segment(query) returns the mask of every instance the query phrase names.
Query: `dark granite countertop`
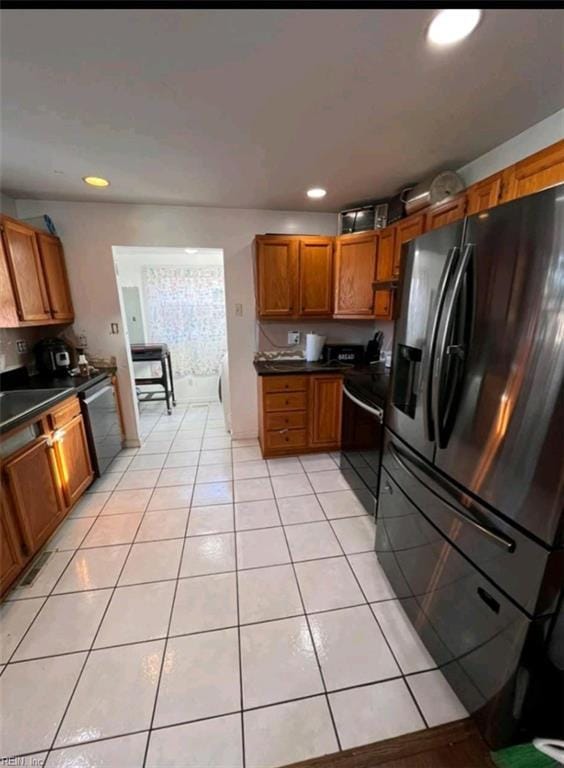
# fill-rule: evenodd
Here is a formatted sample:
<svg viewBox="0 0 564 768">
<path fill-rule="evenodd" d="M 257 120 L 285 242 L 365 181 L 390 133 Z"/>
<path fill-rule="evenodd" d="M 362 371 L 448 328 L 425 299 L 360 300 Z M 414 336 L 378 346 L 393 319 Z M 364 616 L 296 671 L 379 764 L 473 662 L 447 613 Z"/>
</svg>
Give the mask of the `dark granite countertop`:
<svg viewBox="0 0 564 768">
<path fill-rule="evenodd" d="M 353 366 L 333 361 L 328 363 L 320 362 L 308 362 L 304 360 L 278 360 L 260 361 L 256 360 L 253 365 L 259 376 L 292 375 L 304 374 L 335 373 L 335 372 L 344 373 L 353 369 Z"/>
</svg>

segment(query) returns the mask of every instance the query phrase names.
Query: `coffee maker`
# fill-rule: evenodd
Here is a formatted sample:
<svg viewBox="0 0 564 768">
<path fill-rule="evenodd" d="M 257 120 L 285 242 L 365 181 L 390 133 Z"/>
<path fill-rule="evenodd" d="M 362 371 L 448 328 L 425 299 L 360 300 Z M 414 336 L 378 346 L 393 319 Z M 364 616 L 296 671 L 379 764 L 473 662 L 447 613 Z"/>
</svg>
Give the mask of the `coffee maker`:
<svg viewBox="0 0 564 768">
<path fill-rule="evenodd" d="M 69 375 L 71 367 L 70 347 L 60 338 L 47 338 L 39 341 L 34 347 L 37 371 L 42 375 L 55 378 Z"/>
</svg>

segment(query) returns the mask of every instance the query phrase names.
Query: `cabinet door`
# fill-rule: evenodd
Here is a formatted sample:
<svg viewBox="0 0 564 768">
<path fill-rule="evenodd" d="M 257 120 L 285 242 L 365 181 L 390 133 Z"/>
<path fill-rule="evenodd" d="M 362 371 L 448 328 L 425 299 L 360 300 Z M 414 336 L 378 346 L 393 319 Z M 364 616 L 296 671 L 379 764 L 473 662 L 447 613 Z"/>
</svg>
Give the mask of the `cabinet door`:
<svg viewBox="0 0 564 768">
<path fill-rule="evenodd" d="M 37 234 L 37 240 L 46 283 L 47 293 L 51 312 L 54 319 L 66 322 L 72 322 L 74 316 L 62 245 L 58 238 L 47 234 Z"/>
<path fill-rule="evenodd" d="M 78 415 L 65 425 L 55 432 L 57 456 L 63 492 L 67 506 L 72 506 L 91 483 L 93 475 L 84 423 L 82 415 Z"/>
<path fill-rule="evenodd" d="M 339 447 L 341 439 L 342 393 L 342 377 L 328 376 L 312 376 L 310 384 L 310 414 L 309 447 Z"/>
<path fill-rule="evenodd" d="M 335 302 L 334 315 L 360 319 L 373 316 L 374 291 L 373 284 L 376 275 L 377 234 L 370 232 L 341 236 L 337 241 L 335 272 Z"/>
<path fill-rule="evenodd" d="M 21 547 L 17 530 L 11 515 L 11 511 L 5 498 L 0 499 L 0 594 L 2 594 L 12 583 L 20 573 L 25 562 Z"/>
<path fill-rule="evenodd" d="M 481 181 L 474 184 L 467 189 L 467 215 L 472 215 L 496 206 L 500 199 L 502 184 L 502 173 L 498 173 L 486 178 Z"/>
<path fill-rule="evenodd" d="M 18 309 L 9 270 L 6 251 L 4 244 L 4 239 L 0 235 L 0 328 L 18 327 L 19 323 Z"/>
<path fill-rule="evenodd" d="M 396 230 L 394 226 L 390 226 L 380 231 L 378 239 L 377 265 L 376 268 L 376 282 L 389 281 L 394 280 L 393 264 L 394 266 L 394 251 Z"/>
<path fill-rule="evenodd" d="M 33 553 L 42 545 L 57 525 L 64 513 L 64 507 L 54 451 L 46 437 L 40 437 L 24 451 L 6 463 L 5 470 L 10 490 L 14 513 L 21 529 L 28 550 Z"/>
<path fill-rule="evenodd" d="M 507 188 L 503 192 L 502 198 L 503 202 L 521 197 L 564 182 L 564 140 L 563 140 L 542 150 L 519 162 L 512 168 L 512 172 L 508 180 Z"/>
<path fill-rule="evenodd" d="M 317 238 L 313 239 L 301 239 L 299 245 L 299 299 L 298 312 L 300 316 L 323 316 L 332 314 L 332 285 L 333 263 L 333 240 L 328 238 Z"/>
<path fill-rule="evenodd" d="M 464 218 L 466 211 L 466 195 L 464 194 L 452 198 L 437 205 L 432 207 L 426 214 L 425 227 L 425 232 L 442 227 Z"/>
<path fill-rule="evenodd" d="M 18 316 L 21 321 L 39 321 L 50 320 L 51 316 L 39 252 L 37 245 L 35 232 L 20 224 L 5 218 L 2 223 L 7 259 L 16 299 Z"/>
<path fill-rule="evenodd" d="M 268 318 L 291 317 L 297 313 L 296 301 L 298 274 L 298 243 L 296 239 L 280 237 L 257 237 L 256 244 L 257 290 L 258 312 L 260 317 Z"/>
<path fill-rule="evenodd" d="M 393 319 L 393 290 L 376 290 L 374 304 L 374 315 L 376 319 L 387 320 Z"/>
<path fill-rule="evenodd" d="M 424 233 L 425 214 L 414 214 L 399 222 L 396 226 L 396 235 L 394 253 L 393 274 L 394 278 L 399 277 L 401 265 L 403 249 L 406 244 L 420 235 Z"/>
</svg>

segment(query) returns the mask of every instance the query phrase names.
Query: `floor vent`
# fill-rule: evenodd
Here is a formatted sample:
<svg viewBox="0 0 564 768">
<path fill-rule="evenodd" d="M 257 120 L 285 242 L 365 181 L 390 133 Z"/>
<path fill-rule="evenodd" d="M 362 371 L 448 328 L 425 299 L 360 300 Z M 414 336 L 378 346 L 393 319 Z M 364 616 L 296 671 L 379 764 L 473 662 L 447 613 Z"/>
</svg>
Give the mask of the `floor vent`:
<svg viewBox="0 0 564 768">
<path fill-rule="evenodd" d="M 44 551 L 37 559 L 18 585 L 20 587 L 31 586 L 34 582 L 43 567 L 47 562 L 53 553 L 50 551 Z"/>
</svg>

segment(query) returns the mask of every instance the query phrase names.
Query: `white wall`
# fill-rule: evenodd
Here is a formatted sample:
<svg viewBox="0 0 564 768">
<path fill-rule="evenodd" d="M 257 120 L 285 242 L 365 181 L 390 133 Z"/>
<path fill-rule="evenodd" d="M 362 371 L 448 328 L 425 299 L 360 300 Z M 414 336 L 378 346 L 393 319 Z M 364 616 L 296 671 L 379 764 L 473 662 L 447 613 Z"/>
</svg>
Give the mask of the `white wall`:
<svg viewBox="0 0 564 768">
<path fill-rule="evenodd" d="M 16 217 L 16 205 L 15 200 L 5 194 L 1 193 L 0 198 L 0 212 L 8 216 Z"/>
<path fill-rule="evenodd" d="M 255 306 L 252 261 L 252 243 L 255 234 L 270 232 L 316 234 L 336 234 L 336 218 L 334 214 L 123 204 L 17 200 L 17 213 L 22 218 L 46 213 L 51 216 L 64 245 L 76 315 L 75 330 L 87 334 L 90 354 L 116 357 L 123 401 L 127 437 L 134 440 L 137 435 L 137 413 L 131 390 L 131 376 L 123 333 L 110 335 L 110 322 L 121 323 L 119 299 L 112 254 L 112 246 L 155 246 L 223 248 L 225 263 L 228 345 L 230 352 L 230 378 L 234 435 L 239 436 L 255 436 L 258 430 L 257 415 L 256 378 L 252 363 L 255 346 Z M 243 304 L 243 317 L 235 316 L 234 307 L 237 302 Z"/>
<path fill-rule="evenodd" d="M 469 163 L 458 170 L 467 186 L 491 175 L 564 138 L 564 108 Z"/>
</svg>

